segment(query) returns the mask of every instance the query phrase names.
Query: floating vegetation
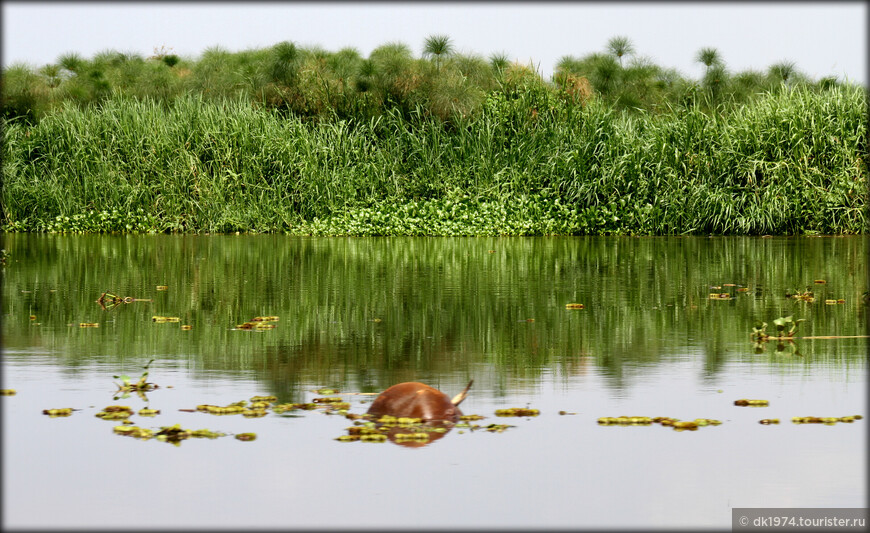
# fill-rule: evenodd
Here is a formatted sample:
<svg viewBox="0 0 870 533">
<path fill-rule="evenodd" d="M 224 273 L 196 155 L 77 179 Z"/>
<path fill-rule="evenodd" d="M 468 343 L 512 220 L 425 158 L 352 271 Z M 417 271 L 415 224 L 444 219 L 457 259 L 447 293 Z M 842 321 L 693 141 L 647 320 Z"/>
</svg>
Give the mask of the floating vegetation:
<svg viewBox="0 0 870 533">
<path fill-rule="evenodd" d="M 125 398 L 129 392 L 138 392 L 140 393 L 150 391 L 158 388 L 158 385 L 146 381 L 149 374 L 149 368 L 154 359 L 152 359 L 143 367 L 144 371 L 137 382 L 131 384 L 131 380 L 130 376 L 124 375 L 113 375 L 114 378 L 122 380 L 122 384 L 116 384 L 119 392 L 123 393 L 122 398 Z"/>
<path fill-rule="evenodd" d="M 578 413 L 574 412 L 569 412 L 562 410 L 557 413 L 560 415 L 575 415 Z"/>
<path fill-rule="evenodd" d="M 800 323 L 805 321 L 805 319 L 800 319 L 794 320 L 791 315 L 786 317 L 780 317 L 774 320 L 773 323 L 777 330 L 777 336 L 772 336 L 766 333 L 767 322 L 756 323 L 751 334 L 751 339 L 758 343 L 765 342 L 772 338 L 777 339 L 793 339 Z M 789 326 L 788 332 L 785 328 Z"/>
<path fill-rule="evenodd" d="M 780 423 L 780 419 L 763 419 L 759 421 L 759 424 L 766 425 L 775 425 Z"/>
<path fill-rule="evenodd" d="M 257 331 L 274 329 L 276 325 L 269 322 L 274 322 L 279 320 L 279 316 L 258 316 L 241 324 L 236 325 L 235 330 L 253 330 Z"/>
<path fill-rule="evenodd" d="M 566 309 L 584 309 L 584 304 L 580 303 L 569 303 L 565 305 Z"/>
<path fill-rule="evenodd" d="M 414 433 L 397 433 L 393 435 L 396 442 L 413 441 L 424 442 L 428 442 L 430 439 L 430 433 L 426 432 L 418 432 Z"/>
<path fill-rule="evenodd" d="M 213 439 L 227 435 L 225 433 L 217 432 L 207 429 L 190 430 L 182 428 L 180 424 L 176 424 L 171 426 L 163 426 L 157 432 L 151 429 L 128 425 L 114 426 L 113 431 L 117 434 L 137 438 L 143 440 L 148 440 L 152 438 L 177 445 L 183 440 L 190 438 L 204 438 Z"/>
<path fill-rule="evenodd" d="M 343 398 L 339 397 L 320 397 L 318 398 L 314 398 L 312 401 L 315 403 L 328 403 L 343 402 Z"/>
<path fill-rule="evenodd" d="M 188 438 L 192 435 L 192 431 L 183 429 L 179 423 L 174 425 L 161 427 L 159 431 L 154 434 L 158 440 L 176 443 Z"/>
<path fill-rule="evenodd" d="M 808 289 L 805 291 L 801 291 L 797 290 L 792 293 L 787 293 L 786 296 L 793 299 L 804 302 L 811 303 L 815 301 L 814 293 Z"/>
<path fill-rule="evenodd" d="M 815 282 L 813 283 L 818 284 L 825 284 L 827 283 L 826 280 L 822 279 L 817 279 L 813 281 Z"/>
<path fill-rule="evenodd" d="M 66 417 L 71 415 L 74 409 L 70 408 L 55 408 L 53 409 L 46 409 L 42 411 L 42 413 L 49 416 L 53 418 L 56 417 Z"/>
<path fill-rule="evenodd" d="M 157 415 L 161 413 L 159 409 L 155 409 L 143 408 L 138 413 L 139 416 L 148 417 L 152 417 Z"/>
<path fill-rule="evenodd" d="M 741 399 L 734 401 L 734 406 L 746 406 L 761 407 L 765 407 L 769 406 L 769 400 L 752 399 Z"/>
<path fill-rule="evenodd" d="M 152 316 L 152 321 L 156 323 L 175 323 L 180 322 L 180 318 L 178 317 L 156 316 Z"/>
<path fill-rule="evenodd" d="M 141 428 L 137 426 L 132 426 L 122 425 L 113 427 L 113 431 L 118 434 L 146 440 L 153 437 L 153 432 L 151 429 Z"/>
<path fill-rule="evenodd" d="M 516 426 L 504 424 L 491 424 L 483 428 L 486 431 L 491 432 L 495 432 L 500 433 L 508 429 Z"/>
<path fill-rule="evenodd" d="M 267 396 L 254 396 L 250 398 L 250 402 L 255 403 L 273 403 L 277 401 L 277 397 L 273 395 Z"/>
<path fill-rule="evenodd" d="M 129 304 L 135 302 L 151 302 L 154 300 L 148 299 L 135 298 L 129 296 L 125 297 L 121 297 L 108 292 L 103 292 L 96 302 L 101 306 L 102 309 L 107 311 L 115 308 L 122 304 Z"/>
<path fill-rule="evenodd" d="M 192 326 L 190 325 L 181 325 L 181 330 L 191 330 L 192 328 Z"/>
<path fill-rule="evenodd" d="M 335 388 L 321 388 L 311 391 L 318 394 L 325 395 L 337 394 L 340 393 L 340 390 Z"/>
<path fill-rule="evenodd" d="M 813 416 L 799 417 L 794 417 L 791 419 L 794 424 L 818 424 L 833 425 L 838 422 L 847 423 L 852 423 L 857 420 L 864 418 L 860 415 L 851 415 L 853 416 L 835 417 L 817 417 Z"/>
<path fill-rule="evenodd" d="M 82 328 L 95 328 L 99 327 L 99 323 L 87 323 L 81 322 L 83 323 L 79 323 L 79 327 Z"/>
<path fill-rule="evenodd" d="M 700 418 L 690 421 L 682 421 L 678 419 L 670 417 L 656 417 L 652 418 L 644 416 L 623 416 L 616 417 L 603 417 L 598 419 L 598 425 L 617 426 L 649 426 L 655 423 L 659 424 L 664 427 L 671 427 L 677 431 L 696 430 L 700 427 L 721 425 L 721 421 L 714 419 Z"/>
<path fill-rule="evenodd" d="M 164 291 L 168 290 L 168 286 L 164 285 L 157 285 L 156 288 L 157 291 Z"/>
<path fill-rule="evenodd" d="M 236 325 L 234 329 L 239 330 L 266 330 L 273 329 L 277 326 L 264 322 L 244 322 L 246 323 Z"/>
<path fill-rule="evenodd" d="M 245 411 L 245 407 L 237 404 L 233 404 L 226 406 L 219 406 L 204 404 L 206 405 L 198 405 L 196 409 L 199 411 L 205 412 L 216 415 L 239 414 L 243 413 Z"/>
<path fill-rule="evenodd" d="M 728 293 L 710 293 L 709 295 L 709 299 L 714 300 L 730 300 L 732 296 Z"/>
<path fill-rule="evenodd" d="M 134 413 L 133 409 L 129 406 L 111 405 L 106 407 L 95 415 L 97 417 L 106 420 L 121 420 L 126 419 L 133 415 Z"/>
<path fill-rule="evenodd" d="M 226 434 L 220 432 L 216 432 L 206 429 L 200 429 L 192 431 L 190 436 L 194 438 L 203 438 L 214 439 L 222 436 L 226 436 Z"/>
<path fill-rule="evenodd" d="M 621 416 L 617 417 L 603 417 L 598 419 L 598 424 L 603 425 L 649 425 L 653 423 L 653 421 L 650 417 L 638 416 Z"/>
<path fill-rule="evenodd" d="M 421 418 L 411 417 L 397 417 L 390 415 L 383 415 L 376 419 L 372 420 L 373 414 L 364 417 L 347 413 L 346 418 L 354 420 L 354 425 L 346 428 L 347 434 L 336 438 L 339 442 L 353 442 L 358 440 L 372 442 L 382 442 L 388 440 L 406 447 L 415 447 L 424 446 L 444 436 L 454 426 L 451 422 L 437 421 L 425 421 Z"/>
<path fill-rule="evenodd" d="M 14 389 L 0 389 L 0 396 L 13 396 L 17 394 L 17 391 Z"/>
<path fill-rule="evenodd" d="M 520 408 L 508 408 L 506 409 L 498 409 L 495 411 L 495 415 L 501 417 L 534 417 L 540 414 L 538 409 Z"/>
<path fill-rule="evenodd" d="M 278 414 L 298 409 L 299 404 L 289 403 L 284 404 L 279 404 L 272 407 L 273 412 Z"/>
<path fill-rule="evenodd" d="M 458 418 L 463 421 L 472 421 L 484 419 L 485 417 L 481 415 L 476 414 L 472 414 L 470 415 L 462 415 Z"/>
</svg>

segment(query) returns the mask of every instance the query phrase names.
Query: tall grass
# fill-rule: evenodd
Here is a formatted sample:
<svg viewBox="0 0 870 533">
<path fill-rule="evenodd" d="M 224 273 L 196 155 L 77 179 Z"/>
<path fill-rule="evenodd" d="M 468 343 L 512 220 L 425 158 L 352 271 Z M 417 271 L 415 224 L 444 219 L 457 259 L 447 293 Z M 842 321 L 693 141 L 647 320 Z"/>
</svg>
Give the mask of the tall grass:
<svg viewBox="0 0 870 533">
<path fill-rule="evenodd" d="M 82 108 L 69 104 L 32 125 L 8 124 L 3 137 L 2 221 L 6 229 L 46 231 L 102 231 L 120 229 L 99 224 L 107 211 L 148 214 L 132 226 L 141 231 L 235 231 L 346 234 L 735 234 L 862 233 L 867 231 L 866 121 L 867 95 L 860 87 L 836 87 L 822 93 L 801 87 L 769 93 L 729 113 L 708 113 L 696 107 L 665 113 L 623 113 L 597 99 L 580 106 L 565 92 L 553 92 L 508 71 L 499 89 L 488 93 L 477 112 L 445 122 L 419 106 L 404 110 L 396 108 L 369 119 L 311 121 L 262 108 L 243 95 L 231 100 L 207 101 L 195 95 L 164 102 L 113 95 L 98 108 Z"/>
</svg>

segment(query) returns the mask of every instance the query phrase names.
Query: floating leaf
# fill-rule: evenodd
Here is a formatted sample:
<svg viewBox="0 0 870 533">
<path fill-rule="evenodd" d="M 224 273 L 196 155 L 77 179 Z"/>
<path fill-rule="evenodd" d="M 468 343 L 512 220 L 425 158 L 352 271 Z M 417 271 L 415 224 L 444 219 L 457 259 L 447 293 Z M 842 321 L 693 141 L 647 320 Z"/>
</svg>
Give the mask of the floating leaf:
<svg viewBox="0 0 870 533">
<path fill-rule="evenodd" d="M 272 403 L 277 401 L 277 397 L 272 395 L 267 396 L 254 396 L 250 398 L 250 402 L 255 403 L 257 402 Z"/>
<path fill-rule="evenodd" d="M 533 417 L 539 415 L 539 410 L 535 409 L 521 408 L 510 408 L 506 409 L 499 409 L 495 411 L 495 415 L 501 417 Z"/>
<path fill-rule="evenodd" d="M 768 400 L 757 400 L 741 399 L 735 401 L 734 404 L 736 406 L 747 406 L 762 407 L 766 407 L 770 404 Z"/>
<path fill-rule="evenodd" d="M 51 417 L 62 417 L 71 416 L 73 409 L 71 408 L 56 408 L 50 409 L 43 410 L 43 414 L 49 415 Z"/>
</svg>

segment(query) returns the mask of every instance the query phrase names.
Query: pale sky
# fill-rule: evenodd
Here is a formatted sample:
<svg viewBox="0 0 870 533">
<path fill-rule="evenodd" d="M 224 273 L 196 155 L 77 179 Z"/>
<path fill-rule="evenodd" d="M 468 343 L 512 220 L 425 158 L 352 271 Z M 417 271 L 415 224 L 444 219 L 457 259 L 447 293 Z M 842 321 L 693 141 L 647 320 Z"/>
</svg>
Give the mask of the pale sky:
<svg viewBox="0 0 870 533">
<path fill-rule="evenodd" d="M 715 47 L 732 73 L 751 68 L 763 71 L 776 62 L 790 61 L 814 79 L 831 75 L 867 85 L 867 2 L 722 2 L 559 2 L 555 3 L 523 2 L 358 2 L 175 3 L 169 2 L 2 2 L 2 65 L 25 62 L 38 67 L 55 61 L 63 53 L 74 52 L 88 58 L 101 51 L 135 52 L 147 57 L 162 45 L 181 56 L 196 58 L 208 47 L 218 46 L 231 51 L 268 47 L 286 39 L 304 47 L 319 46 L 329 51 L 354 46 L 365 58 L 377 46 L 397 41 L 407 44 L 419 58 L 425 38 L 434 34 L 448 34 L 458 52 L 487 56 L 503 51 L 512 60 L 533 64 L 548 80 L 558 60 L 565 55 L 581 56 L 605 50 L 607 41 L 616 35 L 630 38 L 638 55 L 697 80 L 704 69 L 694 58 L 702 47 Z"/>
</svg>

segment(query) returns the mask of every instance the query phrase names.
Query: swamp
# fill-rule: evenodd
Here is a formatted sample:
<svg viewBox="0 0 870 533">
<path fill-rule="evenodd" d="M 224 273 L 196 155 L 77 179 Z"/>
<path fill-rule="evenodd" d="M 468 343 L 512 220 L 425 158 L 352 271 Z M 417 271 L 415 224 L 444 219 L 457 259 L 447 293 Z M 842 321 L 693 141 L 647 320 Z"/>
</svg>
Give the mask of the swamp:
<svg viewBox="0 0 870 533">
<path fill-rule="evenodd" d="M 3 528 L 15 528 L 486 528 L 728 528 L 733 507 L 861 507 L 866 504 L 867 254 L 866 236 L 680 237 L 577 236 L 571 237 L 313 237 L 282 235 L 66 235 L 7 233 L 3 235 L 2 334 Z M 461 411 L 472 416 L 443 432 L 402 439 L 346 438 L 370 428 L 361 416 L 377 393 L 396 383 L 421 380 L 453 397 L 474 379 Z"/>
<path fill-rule="evenodd" d="M 698 51 L 706 73 L 697 81 L 634 53 L 629 39 L 615 36 L 603 52 L 564 56 L 548 81 L 532 65 L 456 51 L 447 35 L 427 38 L 421 58 L 403 43 L 385 43 L 365 57 L 354 48 L 331 51 L 287 42 L 235 53 L 215 46 L 192 59 L 162 47 L 151 56 L 109 51 L 87 58 L 73 51 L 42 67 L 10 65 L 2 73 L 1 220 L 3 529 L 300 528 L 387 529 L 728 528 L 735 507 L 866 507 L 868 275 L 867 88 L 833 76 L 814 80 L 787 61 L 759 70 L 731 71 L 715 48 Z M 378 411 L 378 393 L 404 382 L 423 382 L 451 419 L 438 425 Z"/>
</svg>

